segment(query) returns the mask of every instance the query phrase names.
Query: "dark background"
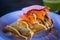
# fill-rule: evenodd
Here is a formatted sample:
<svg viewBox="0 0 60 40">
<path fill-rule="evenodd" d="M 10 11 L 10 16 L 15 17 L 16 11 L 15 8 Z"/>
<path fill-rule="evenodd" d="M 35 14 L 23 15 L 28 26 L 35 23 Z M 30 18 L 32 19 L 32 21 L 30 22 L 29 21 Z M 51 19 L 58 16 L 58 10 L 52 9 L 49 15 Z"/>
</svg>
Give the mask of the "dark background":
<svg viewBox="0 0 60 40">
<path fill-rule="evenodd" d="M 37 5 L 35 4 L 39 5 L 43 5 L 43 4 L 42 0 L 0 0 L 0 16 L 1 16 L 13 11 L 20 10 L 25 7 L 32 5 Z"/>
</svg>

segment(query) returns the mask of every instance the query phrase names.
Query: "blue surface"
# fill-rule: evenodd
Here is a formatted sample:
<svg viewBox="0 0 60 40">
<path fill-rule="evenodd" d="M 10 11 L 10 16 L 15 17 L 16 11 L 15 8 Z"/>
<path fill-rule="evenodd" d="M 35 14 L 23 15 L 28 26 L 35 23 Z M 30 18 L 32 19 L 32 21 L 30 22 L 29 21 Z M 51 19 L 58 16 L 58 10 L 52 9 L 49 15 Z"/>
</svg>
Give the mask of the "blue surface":
<svg viewBox="0 0 60 40">
<path fill-rule="evenodd" d="M 4 16 L 0 18 L 0 40 L 21 40 L 23 39 L 19 39 L 15 37 L 8 33 L 9 34 L 5 34 L 2 32 L 2 28 L 9 24 L 13 23 L 14 22 L 19 18 L 18 15 L 22 15 L 23 13 L 23 11 L 22 11 L 18 10 L 20 11 L 16 11 L 6 14 L 8 15 L 4 15 Z M 60 15 L 58 15 L 52 12 L 48 12 L 49 16 L 54 20 L 54 25 L 58 28 L 59 32 L 58 30 L 57 35 L 59 35 L 59 39 L 57 40 L 60 40 Z M 38 34 L 34 36 L 32 40 L 42 40 L 39 36 L 39 34 Z M 51 35 L 47 35 L 52 39 L 50 40 L 55 40 Z"/>
</svg>

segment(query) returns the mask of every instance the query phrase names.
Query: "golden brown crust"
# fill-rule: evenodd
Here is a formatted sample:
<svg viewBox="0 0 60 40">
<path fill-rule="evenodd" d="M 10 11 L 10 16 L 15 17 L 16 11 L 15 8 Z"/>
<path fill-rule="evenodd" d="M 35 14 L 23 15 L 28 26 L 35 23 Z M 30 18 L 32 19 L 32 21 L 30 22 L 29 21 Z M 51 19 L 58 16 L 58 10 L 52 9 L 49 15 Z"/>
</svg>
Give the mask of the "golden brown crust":
<svg viewBox="0 0 60 40">
<path fill-rule="evenodd" d="M 31 10 L 27 13 L 20 17 L 20 19 L 18 19 L 16 23 L 13 24 L 6 27 L 6 29 L 4 29 L 4 32 L 9 32 L 9 31 L 14 35 L 18 37 L 23 36 L 21 37 L 28 38 L 26 37 L 31 37 L 33 34 L 38 33 L 41 31 L 50 29 L 51 27 L 50 28 L 51 24 L 53 24 L 51 21 L 50 17 L 48 16 L 47 12 L 49 8 L 44 8 L 46 9 L 38 10 Z M 9 28 L 9 26 L 10 26 L 10 27 Z"/>
</svg>

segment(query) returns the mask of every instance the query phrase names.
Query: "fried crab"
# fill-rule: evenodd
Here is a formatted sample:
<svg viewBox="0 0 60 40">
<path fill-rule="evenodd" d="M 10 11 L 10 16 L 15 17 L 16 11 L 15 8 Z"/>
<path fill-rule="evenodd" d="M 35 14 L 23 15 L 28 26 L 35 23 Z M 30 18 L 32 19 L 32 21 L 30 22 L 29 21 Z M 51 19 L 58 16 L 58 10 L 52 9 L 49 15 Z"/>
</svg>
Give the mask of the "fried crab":
<svg viewBox="0 0 60 40">
<path fill-rule="evenodd" d="M 34 35 L 35 34 L 39 35 L 36 33 L 41 33 L 42 31 L 42 34 L 41 38 L 47 38 L 49 40 L 51 39 L 47 36 L 49 34 L 52 34 L 54 36 L 52 37 L 58 38 L 58 36 L 51 31 L 52 29 L 56 31 L 57 33 L 57 28 L 54 27 L 53 20 L 49 17 L 48 12 L 50 8 L 46 6 L 34 5 L 32 6 L 30 6 L 22 9 L 22 10 L 24 13 L 24 14 L 19 16 L 19 19 L 15 22 L 11 24 L 6 26 L 3 30 L 3 32 L 7 33 L 8 32 L 9 32 L 15 36 L 19 38 L 21 37 L 26 39 L 27 40 L 29 37 L 30 39 L 31 40 L 32 40 L 32 38 Z M 44 35 L 43 34 L 42 30 L 43 31 L 47 34 L 47 35 Z"/>
</svg>

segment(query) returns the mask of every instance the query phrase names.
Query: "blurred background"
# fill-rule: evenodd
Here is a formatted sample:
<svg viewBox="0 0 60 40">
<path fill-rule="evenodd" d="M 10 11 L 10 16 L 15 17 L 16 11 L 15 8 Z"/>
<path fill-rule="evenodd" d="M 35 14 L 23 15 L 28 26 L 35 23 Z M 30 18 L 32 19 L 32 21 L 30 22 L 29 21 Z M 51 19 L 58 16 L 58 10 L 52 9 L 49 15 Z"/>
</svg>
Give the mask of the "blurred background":
<svg viewBox="0 0 60 40">
<path fill-rule="evenodd" d="M 25 7 L 32 5 L 43 5 L 43 0 L 0 0 L 0 18 L 1 16 L 13 11 L 20 10 Z"/>
<path fill-rule="evenodd" d="M 51 9 L 51 11 L 56 12 L 59 14 L 60 14 L 60 10 L 59 12 L 60 8 L 60 0 L 0 0 L 0 17 L 10 12 L 11 12 L 15 11 L 20 10 L 25 7 L 33 5 L 45 5 L 50 7 Z"/>
</svg>

